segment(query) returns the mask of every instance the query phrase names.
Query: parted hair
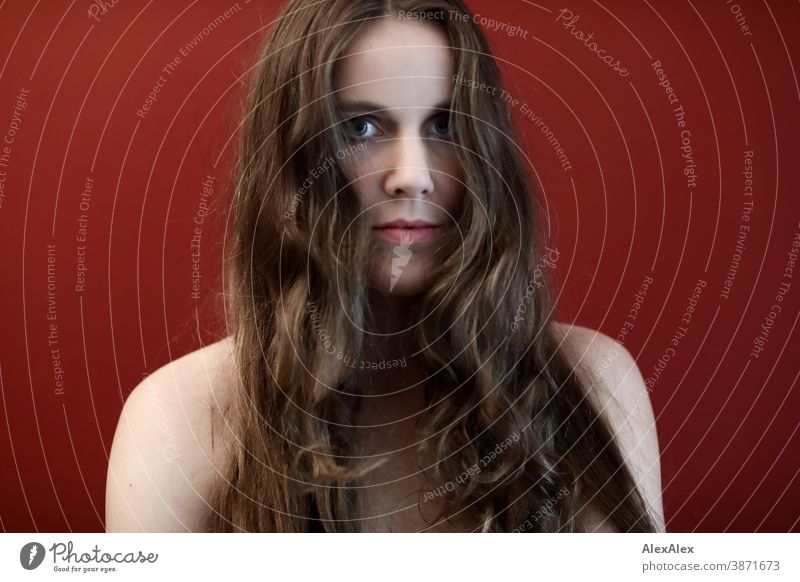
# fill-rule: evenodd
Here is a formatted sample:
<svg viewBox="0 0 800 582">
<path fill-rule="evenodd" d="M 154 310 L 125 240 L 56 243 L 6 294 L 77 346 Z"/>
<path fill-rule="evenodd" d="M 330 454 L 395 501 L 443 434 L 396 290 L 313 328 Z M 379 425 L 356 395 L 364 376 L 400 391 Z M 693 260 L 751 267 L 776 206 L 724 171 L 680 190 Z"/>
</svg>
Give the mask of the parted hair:
<svg viewBox="0 0 800 582">
<path fill-rule="evenodd" d="M 322 347 L 318 331 L 322 328 L 340 352 L 357 358 L 364 353 L 364 330 L 370 327 L 367 274 L 369 251 L 365 230 L 355 227 L 360 210 L 346 165 L 337 161 L 349 146 L 335 98 L 333 72 L 349 45 L 365 28 L 380 20 L 417 14 L 448 37 L 455 77 L 503 88 L 504 83 L 487 40 L 462 0 L 291 0 L 271 27 L 253 70 L 243 107 L 243 119 L 231 183 L 233 195 L 227 305 L 238 379 L 225 418 L 235 437 L 225 468 L 213 488 L 209 531 L 286 532 L 320 531 L 345 532 L 361 531 L 356 514 L 357 484 L 378 465 L 359 456 L 351 437 L 354 416 L 362 400 L 357 371 Z M 413 329 L 427 377 L 424 390 L 428 405 L 419 423 L 418 463 L 446 498 L 442 518 L 456 514 L 475 532 L 581 531 L 577 513 L 591 503 L 617 531 L 653 532 L 655 525 L 606 419 L 587 397 L 596 379 L 590 369 L 570 362 L 553 327 L 554 302 L 545 264 L 544 213 L 506 103 L 488 93 L 454 82 L 450 114 L 453 145 L 463 168 L 465 195 L 454 236 L 439 243 L 431 285 L 414 300 L 418 325 Z M 309 170 L 322 167 L 321 175 L 309 181 Z"/>
</svg>

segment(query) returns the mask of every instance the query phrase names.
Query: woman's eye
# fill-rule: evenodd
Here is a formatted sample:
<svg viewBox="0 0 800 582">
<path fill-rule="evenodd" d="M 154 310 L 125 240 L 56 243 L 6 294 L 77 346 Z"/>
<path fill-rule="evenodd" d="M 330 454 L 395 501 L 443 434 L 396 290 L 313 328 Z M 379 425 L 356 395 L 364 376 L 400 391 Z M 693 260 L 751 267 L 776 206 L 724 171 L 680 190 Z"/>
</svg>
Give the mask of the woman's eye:
<svg viewBox="0 0 800 582">
<path fill-rule="evenodd" d="M 441 117 L 434 122 L 433 125 L 434 132 L 440 135 L 450 135 L 450 122 L 449 117 Z"/>
<path fill-rule="evenodd" d="M 346 121 L 346 128 L 351 137 L 358 139 L 363 139 L 373 137 L 374 133 L 372 134 L 368 133 L 370 127 L 377 129 L 373 123 L 364 118 L 354 118 Z"/>
</svg>

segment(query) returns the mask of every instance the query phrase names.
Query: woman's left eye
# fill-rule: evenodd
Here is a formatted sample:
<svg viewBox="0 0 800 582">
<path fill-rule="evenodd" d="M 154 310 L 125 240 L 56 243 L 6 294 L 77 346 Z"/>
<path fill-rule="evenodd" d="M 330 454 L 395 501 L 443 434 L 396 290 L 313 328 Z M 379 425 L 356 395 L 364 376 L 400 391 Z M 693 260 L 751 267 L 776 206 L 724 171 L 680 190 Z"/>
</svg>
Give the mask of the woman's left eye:
<svg viewBox="0 0 800 582">
<path fill-rule="evenodd" d="M 450 132 L 450 122 L 449 117 L 441 117 L 435 121 L 434 120 L 433 127 L 436 134 L 443 135 L 448 135 Z"/>
</svg>

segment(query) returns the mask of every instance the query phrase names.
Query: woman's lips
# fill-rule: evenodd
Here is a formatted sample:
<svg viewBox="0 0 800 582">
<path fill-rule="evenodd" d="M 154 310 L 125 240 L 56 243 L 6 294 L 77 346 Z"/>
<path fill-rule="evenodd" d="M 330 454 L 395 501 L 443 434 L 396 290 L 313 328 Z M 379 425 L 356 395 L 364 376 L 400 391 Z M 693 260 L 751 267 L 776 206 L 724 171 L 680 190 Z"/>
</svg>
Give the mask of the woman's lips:
<svg viewBox="0 0 800 582">
<path fill-rule="evenodd" d="M 393 242 L 400 243 L 418 243 L 429 239 L 436 235 L 443 227 L 439 225 L 433 225 L 421 227 L 377 227 L 373 229 L 382 236 Z"/>
</svg>

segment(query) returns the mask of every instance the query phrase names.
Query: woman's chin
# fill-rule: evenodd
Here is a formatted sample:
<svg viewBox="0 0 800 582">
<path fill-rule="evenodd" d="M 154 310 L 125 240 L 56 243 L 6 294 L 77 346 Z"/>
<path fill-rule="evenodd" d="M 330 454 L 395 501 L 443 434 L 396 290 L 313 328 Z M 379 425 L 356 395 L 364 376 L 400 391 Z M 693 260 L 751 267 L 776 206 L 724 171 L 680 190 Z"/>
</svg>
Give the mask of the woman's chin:
<svg viewBox="0 0 800 582">
<path fill-rule="evenodd" d="M 410 297 L 418 295 L 426 291 L 429 285 L 427 278 L 414 272 L 401 271 L 393 274 L 389 272 L 383 273 L 378 277 L 371 277 L 370 282 L 370 288 L 379 293 L 387 297 Z"/>
</svg>

